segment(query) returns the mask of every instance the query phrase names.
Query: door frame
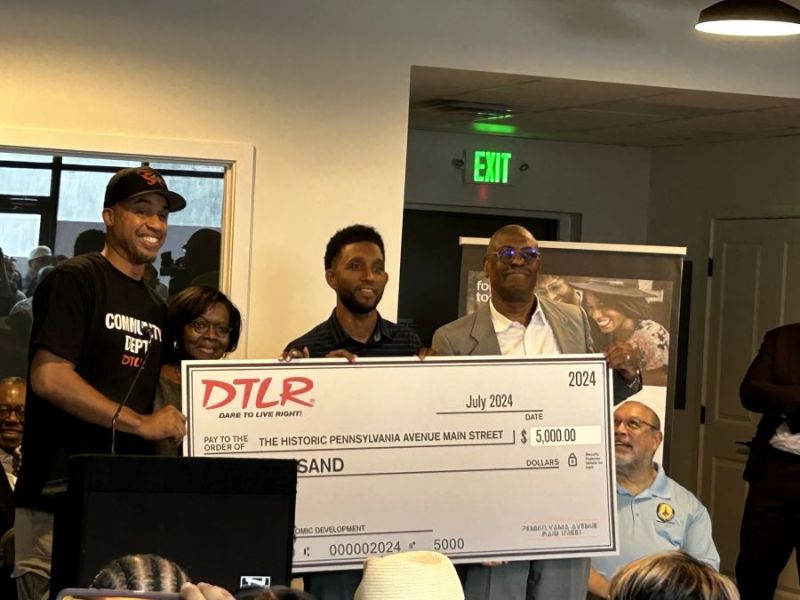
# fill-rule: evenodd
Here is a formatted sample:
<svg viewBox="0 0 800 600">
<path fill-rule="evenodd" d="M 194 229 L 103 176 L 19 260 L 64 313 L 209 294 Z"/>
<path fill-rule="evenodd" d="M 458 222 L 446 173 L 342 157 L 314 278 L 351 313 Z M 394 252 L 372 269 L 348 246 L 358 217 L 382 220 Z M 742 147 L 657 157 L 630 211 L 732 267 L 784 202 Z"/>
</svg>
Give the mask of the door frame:
<svg viewBox="0 0 800 600">
<path fill-rule="evenodd" d="M 779 205 L 771 207 L 736 208 L 707 210 L 705 217 L 705 238 L 703 242 L 705 249 L 705 256 L 708 262 L 713 258 L 712 253 L 715 238 L 714 233 L 716 223 L 720 221 L 735 220 L 780 219 L 791 219 L 800 218 L 800 207 L 796 205 Z M 707 411 L 708 357 L 712 294 L 713 278 L 707 274 L 702 291 L 704 296 L 701 300 L 703 307 L 702 314 L 704 320 L 701 357 L 702 357 L 699 385 L 699 411 Z M 696 490 L 698 498 L 704 495 L 703 467 L 705 455 L 705 425 L 700 422 L 698 436 L 698 449 L 696 479 Z"/>
</svg>

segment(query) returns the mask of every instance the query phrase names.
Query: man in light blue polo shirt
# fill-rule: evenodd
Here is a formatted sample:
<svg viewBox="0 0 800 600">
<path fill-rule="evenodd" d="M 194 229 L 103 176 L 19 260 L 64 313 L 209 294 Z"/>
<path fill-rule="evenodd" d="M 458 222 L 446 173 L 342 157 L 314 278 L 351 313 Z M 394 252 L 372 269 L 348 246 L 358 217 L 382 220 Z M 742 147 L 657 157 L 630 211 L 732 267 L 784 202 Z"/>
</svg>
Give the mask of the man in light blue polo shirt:
<svg viewBox="0 0 800 600">
<path fill-rule="evenodd" d="M 718 570 L 720 559 L 711 535 L 711 521 L 706 509 L 693 494 L 668 477 L 653 458 L 663 438 L 658 417 L 653 410 L 638 401 L 627 401 L 617 407 L 614 418 L 619 538 L 620 556 L 592 558 L 589 591 L 602 598 L 608 598 L 608 581 L 618 568 L 632 561 L 648 555 L 667 550 L 682 550 Z"/>
</svg>

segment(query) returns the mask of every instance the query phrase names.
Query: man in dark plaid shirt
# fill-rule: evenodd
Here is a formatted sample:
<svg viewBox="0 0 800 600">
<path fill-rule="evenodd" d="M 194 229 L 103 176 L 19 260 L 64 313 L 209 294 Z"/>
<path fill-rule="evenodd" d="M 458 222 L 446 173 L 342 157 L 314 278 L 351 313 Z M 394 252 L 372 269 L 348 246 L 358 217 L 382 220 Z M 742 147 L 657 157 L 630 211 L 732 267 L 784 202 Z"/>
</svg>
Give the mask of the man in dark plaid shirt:
<svg viewBox="0 0 800 600">
<path fill-rule="evenodd" d="M 345 357 L 351 360 L 355 357 L 410 356 L 419 354 L 421 343 L 418 335 L 409 329 L 382 318 L 376 309 L 389 277 L 385 270 L 385 257 L 383 240 L 374 228 L 363 225 L 352 225 L 337 232 L 328 242 L 324 259 L 326 282 L 336 293 L 337 299 L 336 306 L 329 318 L 286 346 L 284 357 Z"/>
<path fill-rule="evenodd" d="M 335 233 L 327 245 L 324 260 L 326 282 L 336 293 L 337 299 L 335 308 L 329 318 L 287 345 L 282 357 L 285 361 L 294 358 L 344 357 L 352 362 L 357 357 L 382 357 L 413 356 L 420 353 L 421 345 L 419 336 L 409 329 L 382 318 L 377 309 L 388 279 L 385 269 L 384 241 L 374 228 L 363 225 L 352 225 Z M 352 600 L 362 575 L 360 570 L 313 573 L 304 576 L 306 590 L 319 600 Z"/>
</svg>

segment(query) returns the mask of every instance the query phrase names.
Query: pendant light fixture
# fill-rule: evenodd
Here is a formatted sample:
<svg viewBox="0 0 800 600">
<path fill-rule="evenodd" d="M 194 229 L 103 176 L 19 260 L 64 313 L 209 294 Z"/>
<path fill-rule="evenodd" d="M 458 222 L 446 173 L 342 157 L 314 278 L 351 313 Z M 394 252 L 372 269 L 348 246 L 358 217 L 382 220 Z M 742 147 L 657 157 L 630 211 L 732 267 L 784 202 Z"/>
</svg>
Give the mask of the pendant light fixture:
<svg viewBox="0 0 800 600">
<path fill-rule="evenodd" d="M 696 29 L 703 32 L 723 35 L 746 36 L 783 36 L 800 34 L 800 10 L 780 0 L 722 0 L 702 10 L 700 14 Z"/>
</svg>

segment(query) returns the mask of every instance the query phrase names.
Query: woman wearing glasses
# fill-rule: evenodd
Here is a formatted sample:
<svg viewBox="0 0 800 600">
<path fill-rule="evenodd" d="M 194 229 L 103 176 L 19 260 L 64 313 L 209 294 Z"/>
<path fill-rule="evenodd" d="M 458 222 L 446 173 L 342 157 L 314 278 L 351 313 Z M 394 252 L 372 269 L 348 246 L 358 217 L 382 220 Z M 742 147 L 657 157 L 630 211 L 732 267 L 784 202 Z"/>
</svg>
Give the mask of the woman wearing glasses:
<svg viewBox="0 0 800 600">
<path fill-rule="evenodd" d="M 236 349 L 241 329 L 241 316 L 239 311 L 226 295 L 214 288 L 207 286 L 190 286 L 174 296 L 169 302 L 168 315 L 168 337 L 165 344 L 165 363 L 161 368 L 159 385 L 156 393 L 154 411 L 170 404 L 181 410 L 181 378 L 180 361 L 185 360 L 217 360 Z M 179 455 L 178 449 L 167 444 L 157 444 L 158 454 Z"/>
</svg>

